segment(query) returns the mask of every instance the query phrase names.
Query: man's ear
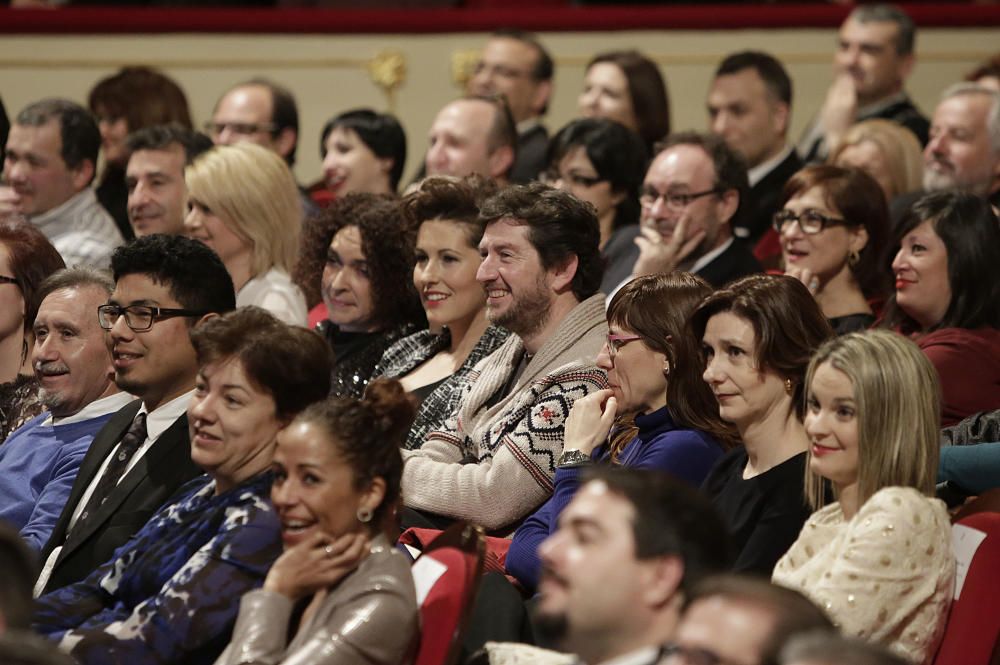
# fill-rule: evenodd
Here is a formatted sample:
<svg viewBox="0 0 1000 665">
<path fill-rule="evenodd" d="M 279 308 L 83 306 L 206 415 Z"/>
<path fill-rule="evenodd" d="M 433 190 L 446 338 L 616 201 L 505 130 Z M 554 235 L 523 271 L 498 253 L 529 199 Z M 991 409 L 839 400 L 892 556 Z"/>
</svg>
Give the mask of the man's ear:
<svg viewBox="0 0 1000 665">
<path fill-rule="evenodd" d="M 514 150 L 509 146 L 504 145 L 498 148 L 491 153 L 488 159 L 489 161 L 490 177 L 495 178 L 504 177 L 510 170 L 514 161 Z"/>
<path fill-rule="evenodd" d="M 75 191 L 80 192 L 88 186 L 94 178 L 95 172 L 94 162 L 88 159 L 83 159 L 77 167 L 69 169 Z"/>
<path fill-rule="evenodd" d="M 215 312 L 211 312 L 200 317 L 192 326 L 193 329 L 201 325 L 205 322 L 212 319 L 216 318 L 220 316 L 220 314 Z"/>
<path fill-rule="evenodd" d="M 560 264 L 554 266 L 548 270 L 551 277 L 551 287 L 557 294 L 561 294 L 570 289 L 578 268 L 579 260 L 577 254 L 572 254 Z"/>
<path fill-rule="evenodd" d="M 652 608 L 661 609 L 681 597 L 680 590 L 684 572 L 684 567 L 682 559 L 674 554 L 667 556 L 658 556 L 641 562 L 644 569 L 643 601 L 645 605 Z"/>
<path fill-rule="evenodd" d="M 553 88 L 551 80 L 538 82 L 536 86 L 535 91 L 532 96 L 531 107 L 536 114 L 540 115 L 550 100 Z"/>
<path fill-rule="evenodd" d="M 297 140 L 297 133 L 293 128 L 287 127 L 280 131 L 273 141 L 276 151 L 286 160 L 296 146 Z"/>
<path fill-rule="evenodd" d="M 901 58 L 899 66 L 900 78 L 901 83 L 905 82 L 909 77 L 915 65 L 915 55 L 911 53 Z"/>
<path fill-rule="evenodd" d="M 783 137 L 787 135 L 790 119 L 790 110 L 789 105 L 781 101 L 777 101 L 771 104 L 772 112 L 772 124 L 775 131 Z"/>
<path fill-rule="evenodd" d="M 729 223 L 735 215 L 739 207 L 740 201 L 740 196 L 738 190 L 734 189 L 730 189 L 722 193 L 719 197 L 718 209 L 719 211 L 719 219 L 724 223 Z"/>
</svg>

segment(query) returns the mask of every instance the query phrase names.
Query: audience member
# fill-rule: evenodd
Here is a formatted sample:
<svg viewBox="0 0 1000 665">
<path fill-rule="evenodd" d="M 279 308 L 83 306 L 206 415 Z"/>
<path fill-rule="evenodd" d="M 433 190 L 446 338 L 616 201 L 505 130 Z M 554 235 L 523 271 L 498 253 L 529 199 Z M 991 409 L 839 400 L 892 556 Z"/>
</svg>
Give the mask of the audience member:
<svg viewBox="0 0 1000 665">
<path fill-rule="evenodd" d="M 648 151 L 652 153 L 657 143 L 665 138 L 670 132 L 670 117 L 669 100 L 666 84 L 657 65 L 637 50 L 603 52 L 591 59 L 586 68 L 584 88 L 578 99 L 579 114 L 584 117 L 604 118 L 618 122 L 639 135 L 646 144 Z"/>
<path fill-rule="evenodd" d="M 415 419 L 407 434 L 404 448 L 420 448 L 430 431 L 441 429 L 457 407 L 470 374 L 479 361 L 497 349 L 510 334 L 507 330 L 490 324 L 486 317 L 486 296 L 475 276 L 482 261 L 478 248 L 486 224 L 479 220 L 480 205 L 497 190 L 491 181 L 472 176 L 463 180 L 440 177 L 427 178 L 402 201 L 407 225 L 417 230 L 413 279 L 431 329 L 419 331 L 400 340 L 387 349 L 373 375 L 398 379 L 405 390 L 420 402 Z"/>
<path fill-rule="evenodd" d="M 774 582 L 800 590 L 824 607 L 845 634 L 885 644 L 914 663 L 931 663 L 944 630 L 954 586 L 955 568 L 949 517 L 945 505 L 934 497 L 939 445 L 938 386 L 933 367 L 914 343 L 889 331 L 872 331 L 835 338 L 820 348 L 811 361 L 807 375 L 805 427 L 810 440 L 805 488 L 814 513 L 774 570 Z M 827 505 L 827 482 L 838 501 Z"/>
<path fill-rule="evenodd" d="M 424 327 L 426 320 L 413 281 L 403 278 L 414 269 L 414 229 L 404 222 L 400 201 L 387 195 L 355 193 L 339 199 L 325 211 L 304 242 L 309 254 L 300 261 L 300 274 L 316 274 L 315 267 L 321 266 L 322 295 L 329 317 L 317 326 L 334 351 L 331 395 L 360 397 L 384 353 L 392 344 Z"/>
<path fill-rule="evenodd" d="M 335 196 L 342 196 L 354 192 L 364 192 L 378 194 L 395 194 L 406 162 L 406 136 L 399 122 L 393 115 L 378 113 L 369 109 L 357 109 L 339 114 L 326 122 L 321 133 L 321 149 L 323 176 L 327 190 Z"/>
<path fill-rule="evenodd" d="M 545 165 L 548 134 L 541 120 L 548 109 L 553 87 L 554 63 L 549 53 L 533 34 L 514 29 L 495 30 L 487 41 L 475 70 L 467 85 L 467 93 L 480 96 L 503 95 L 508 104 L 517 129 L 516 158 L 510 172 L 510 180 L 515 183 L 526 183 L 536 178 Z"/>
<path fill-rule="evenodd" d="M 617 662 L 650 663 L 663 654 L 662 644 L 674 636 L 679 619 L 681 604 L 703 577 L 723 570 L 729 562 L 725 528 L 706 500 L 694 490 L 661 473 L 644 470 L 597 467 L 559 518 L 559 529 L 541 545 L 542 571 L 535 622 L 541 632 L 590 665 Z"/>
<path fill-rule="evenodd" d="M 698 488 L 724 450 L 739 443 L 732 426 L 720 420 L 712 392 L 702 378 L 698 351 L 700 344 L 685 328 L 690 312 L 713 290 L 704 280 L 686 273 L 641 277 L 625 285 L 611 300 L 607 313 L 609 336 L 595 363 L 607 373 L 609 386 L 575 402 L 566 423 L 563 450 L 556 467 L 553 496 L 517 529 L 505 561 L 506 570 L 529 590 L 535 590 L 539 573 L 538 546 L 556 530 L 558 518 L 579 488 L 582 472 L 594 461 L 666 472 L 679 480 Z"/>
<path fill-rule="evenodd" d="M 717 398 L 721 418 L 735 425 L 745 446 L 728 452 L 713 469 L 703 486 L 726 522 L 733 539 L 737 555 L 734 571 L 768 574 L 795 539 L 809 514 L 802 485 L 809 439 L 802 425 L 804 380 L 810 356 L 832 332 L 815 300 L 796 278 L 770 275 L 745 277 L 710 295 L 692 315 L 691 324 L 696 336 L 702 340 L 706 366 L 704 376 Z"/>
<path fill-rule="evenodd" d="M 604 276 L 601 283 L 601 292 L 608 294 L 630 276 L 639 252 L 634 240 L 639 233 L 639 194 L 648 161 L 648 153 L 640 137 L 617 122 L 601 118 L 582 118 L 569 123 L 556 134 L 549 145 L 547 157 L 548 169 L 541 177 L 544 182 L 561 189 L 594 206 L 599 222 L 601 252 L 605 262 Z"/>
<path fill-rule="evenodd" d="M 666 649 L 669 656 L 662 665 L 676 665 L 716 663 L 739 663 L 743 665 L 769 665 L 775 663 L 779 652 L 789 640 L 799 635 L 817 633 L 824 635 L 836 635 L 836 629 L 824 612 L 800 593 L 756 578 L 732 575 L 721 575 L 705 579 L 685 599 L 681 620 L 673 639 Z"/>
<path fill-rule="evenodd" d="M 176 124 L 149 127 L 134 132 L 127 137 L 128 160 L 125 170 L 125 184 L 127 191 L 127 211 L 133 234 L 139 236 L 161 233 L 172 235 L 184 234 L 183 223 L 187 212 L 188 194 L 184 176 L 185 167 L 190 166 L 194 159 L 213 146 L 209 137 Z"/>
<path fill-rule="evenodd" d="M 996 91 L 1000 93 L 1000 51 L 992 57 L 982 63 L 965 76 L 965 80 Z"/>
<path fill-rule="evenodd" d="M 869 328 L 875 321 L 871 302 L 881 302 L 887 295 L 889 274 L 885 258 L 889 233 L 888 208 L 876 181 L 862 170 L 823 165 L 812 165 L 795 174 L 785 187 L 783 207 L 774 217 L 774 228 L 780 235 L 785 273 L 798 279 L 808 287 L 836 334 Z"/>
<path fill-rule="evenodd" d="M 109 277 L 92 269 L 76 268 L 56 272 L 41 284 L 35 297 L 40 304 L 33 327 L 35 340 L 31 356 L 34 371 L 41 384 L 41 399 L 48 412 L 41 414 L 13 432 L 0 450 L 0 517 L 19 530 L 21 535 L 36 552 L 44 546 L 67 499 L 81 463 L 95 435 L 113 414 L 134 399 L 115 385 L 110 353 L 96 315 L 98 307 L 106 303 L 114 287 Z"/>
<path fill-rule="evenodd" d="M 57 251 L 39 230 L 28 222 L 16 220 L 0 220 L 0 443 L 4 442 L 10 433 L 41 412 L 44 407 L 40 399 L 40 385 L 31 370 L 30 352 L 34 342 L 33 326 L 38 306 L 37 291 L 44 279 L 65 265 Z"/>
<path fill-rule="evenodd" d="M 502 98 L 472 96 L 456 100 L 445 105 L 435 118 L 429 133 L 430 146 L 425 157 L 425 174 L 429 176 L 444 175 L 459 177 L 475 174 L 496 180 L 501 185 L 506 184 L 516 157 L 517 132 L 510 110 Z"/>
<path fill-rule="evenodd" d="M 752 245 L 759 260 L 773 264 L 781 253 L 771 229 L 771 219 L 779 209 L 783 187 L 790 177 L 802 167 L 802 162 L 793 148 L 787 144 L 787 133 L 791 121 L 792 83 L 783 65 L 770 54 L 757 51 L 742 51 L 727 56 L 717 68 L 707 96 L 707 105 L 710 131 L 723 139 L 728 147 L 743 158 L 748 169 L 749 190 L 741 204 L 741 214 L 733 222 L 733 234 Z"/>
<path fill-rule="evenodd" d="M 294 179 L 288 166 L 274 153 L 252 143 L 230 146 L 217 146 L 198 157 L 184 172 L 189 196 L 189 211 L 184 222 L 185 234 L 202 242 L 216 253 L 226 267 L 236 291 L 236 307 L 261 306 L 285 323 L 306 326 L 307 313 L 304 296 L 288 275 L 296 259 L 302 215 Z"/>
<path fill-rule="evenodd" d="M 942 421 L 945 426 L 952 425 L 975 412 L 995 410 L 1000 404 L 1000 338 L 1000 281 L 994 263 L 1000 252 L 1000 226 L 989 204 L 978 197 L 953 191 L 928 194 L 914 205 L 900 228 L 901 246 L 892 263 L 895 280 L 895 294 L 888 303 L 883 324 L 913 337 L 938 371 L 942 394 Z"/>
<path fill-rule="evenodd" d="M 636 239 L 641 251 L 633 270 L 633 277 L 680 269 L 698 275 L 717 288 L 737 278 L 761 271 L 761 266 L 744 243 L 735 241 L 730 223 L 735 218 L 748 189 L 746 171 L 743 161 L 717 136 L 685 132 L 669 136 L 647 171 L 640 200 L 642 207 L 641 236 Z"/>
<path fill-rule="evenodd" d="M 90 186 L 94 177 L 101 140 L 97 125 L 87 110 L 70 101 L 58 99 L 46 99 L 29 105 L 19 113 L 11 130 L 6 147 L 3 176 L 6 185 L 0 186 L 0 219 L 25 218 L 41 230 L 70 266 L 84 265 L 106 269 L 112 252 L 123 240 L 113 219 L 100 204 Z"/>
<path fill-rule="evenodd" d="M 512 332 L 505 343 L 473 370 L 457 411 L 441 431 L 431 432 L 420 450 L 404 451 L 403 495 L 406 506 L 423 512 L 430 522 L 439 525 L 451 519 L 467 519 L 492 531 L 509 530 L 551 495 L 555 463 L 562 450 L 563 426 L 574 401 L 606 386 L 605 373 L 592 365 L 608 331 L 604 319 L 604 298 L 597 290 L 602 276 L 598 223 L 592 208 L 566 193 L 536 184 L 505 189 L 481 205 L 480 218 L 487 225 L 479 247 L 483 261 L 476 276 L 486 291 L 488 321 Z M 421 516 L 410 510 L 409 518 L 415 525 Z"/>
<path fill-rule="evenodd" d="M 181 487 L 168 505 L 161 508 L 137 534 L 83 580 L 38 598 L 34 627 L 85 665 L 109 663 L 211 663 L 221 653 L 237 615 L 237 597 L 261 584 L 280 551 L 280 520 L 268 498 L 273 477 L 270 471 L 278 433 L 305 407 L 324 398 L 328 392 L 330 353 L 322 339 L 313 332 L 284 324 L 259 308 L 243 308 L 206 321 L 189 333 L 199 366 L 194 393 L 187 408 L 191 432 L 190 457 L 206 474 Z"/>
<path fill-rule="evenodd" d="M 911 661 L 904 659 L 881 647 L 861 640 L 842 637 L 834 634 L 808 634 L 793 638 L 782 650 L 779 658 L 776 662 L 780 665 L 912 665 Z"/>
<path fill-rule="evenodd" d="M 110 348 L 117 387 L 140 398 L 114 414 L 94 438 L 49 540 L 41 552 L 45 565 L 35 587 L 38 594 L 55 590 L 82 580 L 105 562 L 186 482 L 200 473 L 191 460 L 186 409 L 194 390 L 198 363 L 187 333 L 197 323 L 234 307 L 234 290 L 226 269 L 217 256 L 202 244 L 179 236 L 154 235 L 135 240 L 117 250 L 111 259 L 115 288 L 109 300 L 96 312 Z"/>
<path fill-rule="evenodd" d="M 99 81 L 88 94 L 88 108 L 98 121 L 104 166 L 96 191 L 99 202 L 112 216 L 124 238 L 129 239 L 134 236 L 127 212 L 126 168 L 130 151 L 127 145 L 127 136 L 131 133 L 148 127 L 176 123 L 190 131 L 192 123 L 186 96 L 178 84 L 169 77 L 153 68 L 142 66 L 126 66 L 116 73 Z"/>
<path fill-rule="evenodd" d="M 888 4 L 857 5 L 841 26 L 834 58 L 834 78 L 820 112 L 798 144 L 799 152 L 805 162 L 823 161 L 838 144 L 844 132 L 855 122 L 876 118 L 891 120 L 910 129 L 923 144 L 927 144 L 929 124 L 904 91 L 904 84 L 914 68 L 915 26 L 910 16 L 897 6 Z"/>
<path fill-rule="evenodd" d="M 216 664 L 223 665 L 251 662 L 360 663 L 391 665 L 410 662 L 419 630 L 417 603 L 408 561 L 381 532 L 399 499 L 402 462 L 399 450 L 413 415 L 413 405 L 397 382 L 381 379 L 372 382 L 362 400 L 346 397 L 334 398 L 311 406 L 280 434 L 274 462 L 275 476 L 271 497 L 279 518 L 285 550 L 268 573 L 262 589 L 243 596 L 232 641 Z"/>
<path fill-rule="evenodd" d="M 857 168 L 865 171 L 877 181 L 885 194 L 887 201 L 891 202 L 895 197 L 917 191 L 921 188 L 923 173 L 922 148 L 912 131 L 891 121 L 882 119 L 871 119 L 854 124 L 846 131 L 836 149 L 830 155 L 826 163 L 846 168 Z"/>
</svg>

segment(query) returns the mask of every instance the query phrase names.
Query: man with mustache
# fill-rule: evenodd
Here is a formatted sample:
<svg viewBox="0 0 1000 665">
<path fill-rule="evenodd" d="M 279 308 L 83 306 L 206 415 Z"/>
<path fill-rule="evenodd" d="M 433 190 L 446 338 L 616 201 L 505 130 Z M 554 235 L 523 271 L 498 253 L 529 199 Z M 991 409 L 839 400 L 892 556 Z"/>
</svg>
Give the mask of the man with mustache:
<svg viewBox="0 0 1000 665">
<path fill-rule="evenodd" d="M 858 5 L 840 27 L 834 59 L 834 79 L 820 112 L 797 146 L 800 155 L 806 163 L 824 161 L 830 151 L 850 125 L 863 120 L 881 118 L 893 121 L 911 130 L 923 145 L 927 143 L 929 123 L 905 93 L 904 84 L 914 68 L 915 27 L 911 18 L 897 6 L 885 4 Z"/>
<path fill-rule="evenodd" d="M 10 131 L 4 154 L 3 183 L 0 187 L 0 219 L 25 217 L 41 230 L 63 257 L 67 266 L 84 265 L 106 269 L 112 250 L 122 242 L 122 237 L 112 217 L 100 204 L 90 186 L 94 176 L 101 140 L 97 124 L 86 109 L 70 101 L 59 99 L 46 99 L 29 105 L 18 114 Z"/>
<path fill-rule="evenodd" d="M 28 545 L 37 551 L 45 544 L 66 501 L 80 465 L 95 435 L 114 413 L 134 398 L 120 391 L 112 379 L 111 357 L 96 315 L 97 307 L 105 303 L 113 288 L 112 281 L 102 273 L 84 268 L 69 268 L 55 273 L 43 282 L 37 295 L 40 303 L 34 325 L 35 342 L 31 354 L 34 370 L 43 387 L 43 400 L 48 410 L 13 432 L 0 449 L 0 518 L 18 529 Z"/>
</svg>

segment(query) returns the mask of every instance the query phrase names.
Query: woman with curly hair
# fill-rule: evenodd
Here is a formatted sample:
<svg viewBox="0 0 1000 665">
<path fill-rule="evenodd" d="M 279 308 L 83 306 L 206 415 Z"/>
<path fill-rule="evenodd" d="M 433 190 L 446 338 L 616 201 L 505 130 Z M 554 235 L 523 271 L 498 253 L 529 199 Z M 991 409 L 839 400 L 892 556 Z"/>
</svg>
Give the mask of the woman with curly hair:
<svg viewBox="0 0 1000 665">
<path fill-rule="evenodd" d="M 335 356 L 331 395 L 360 397 L 385 350 L 398 340 L 427 326 L 425 316 L 412 280 L 401 278 L 413 271 L 415 231 L 404 221 L 400 201 L 389 195 L 352 193 L 334 202 L 315 223 L 304 230 L 303 250 L 296 273 L 299 284 L 314 283 L 313 289 L 319 288 L 328 316 L 316 325 L 332 347 Z"/>
</svg>

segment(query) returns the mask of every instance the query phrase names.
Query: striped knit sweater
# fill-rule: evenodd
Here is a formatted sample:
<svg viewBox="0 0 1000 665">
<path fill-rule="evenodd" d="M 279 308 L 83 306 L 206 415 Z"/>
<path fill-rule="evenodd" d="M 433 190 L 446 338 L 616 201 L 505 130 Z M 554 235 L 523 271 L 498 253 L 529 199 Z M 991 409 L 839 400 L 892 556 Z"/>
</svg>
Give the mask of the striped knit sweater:
<svg viewBox="0 0 1000 665">
<path fill-rule="evenodd" d="M 598 293 L 577 305 L 533 357 L 509 393 L 488 408 L 489 399 L 505 385 L 523 357 L 524 347 L 519 337 L 512 334 L 498 350 L 481 361 L 472 372 L 456 416 L 448 419 L 443 430 L 431 432 L 420 450 L 403 451 L 405 463 L 402 490 L 405 505 L 456 519 L 464 519 L 495 531 L 517 523 L 552 494 L 555 466 L 563 447 L 564 424 L 574 401 L 607 386 L 606 375 L 593 364 L 607 334 L 603 295 Z"/>
</svg>

